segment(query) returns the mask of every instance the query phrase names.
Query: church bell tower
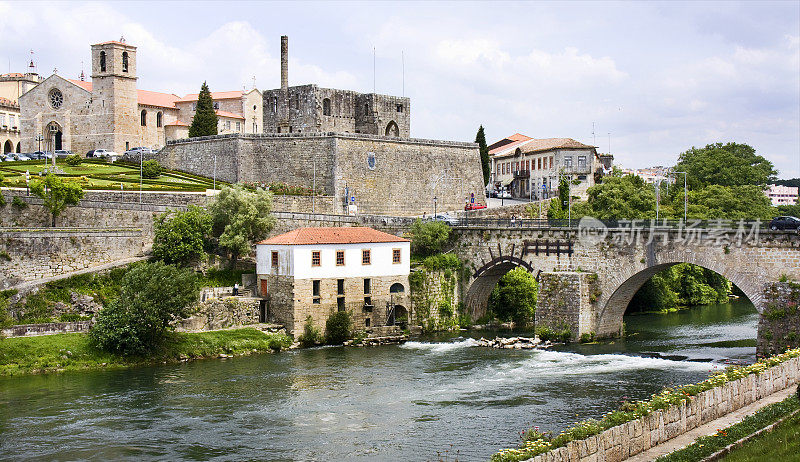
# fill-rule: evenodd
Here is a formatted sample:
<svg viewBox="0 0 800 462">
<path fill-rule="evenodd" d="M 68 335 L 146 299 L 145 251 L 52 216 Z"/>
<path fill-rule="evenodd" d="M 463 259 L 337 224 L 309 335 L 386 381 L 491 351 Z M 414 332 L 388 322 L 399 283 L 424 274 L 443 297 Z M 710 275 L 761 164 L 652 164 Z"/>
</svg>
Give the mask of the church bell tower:
<svg viewBox="0 0 800 462">
<path fill-rule="evenodd" d="M 96 148 L 111 149 L 122 154 L 127 149 L 136 145 L 140 138 L 138 124 L 138 105 L 136 67 L 136 47 L 128 44 L 121 37 L 120 41 L 111 41 L 92 45 L 92 98 L 91 102 L 93 118 L 92 145 Z"/>
</svg>

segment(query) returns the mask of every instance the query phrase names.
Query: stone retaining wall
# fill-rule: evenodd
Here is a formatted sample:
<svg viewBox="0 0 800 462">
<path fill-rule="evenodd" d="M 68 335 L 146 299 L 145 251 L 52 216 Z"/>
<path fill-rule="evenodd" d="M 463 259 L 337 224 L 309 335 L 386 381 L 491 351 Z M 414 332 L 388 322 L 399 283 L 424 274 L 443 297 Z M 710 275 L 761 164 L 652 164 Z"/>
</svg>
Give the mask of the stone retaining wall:
<svg viewBox="0 0 800 462">
<path fill-rule="evenodd" d="M 137 228 L 105 229 L 42 228 L 38 229 L 0 229 L 0 252 L 5 252 L 0 260 L 0 287 L 4 289 L 20 283 L 58 275 L 144 254 L 149 251 L 150 240 L 144 237 L 141 229 Z"/>
<path fill-rule="evenodd" d="M 92 325 L 92 321 L 77 321 L 75 322 L 63 322 L 39 324 L 33 324 L 17 325 L 3 329 L 0 332 L 4 337 L 19 337 L 34 336 L 49 335 L 67 333 L 87 333 Z"/>
<path fill-rule="evenodd" d="M 765 356 L 783 352 L 788 348 L 795 348 L 800 346 L 800 284 L 792 282 L 776 282 L 767 285 L 764 292 L 765 309 L 759 319 L 757 354 Z"/>
<path fill-rule="evenodd" d="M 534 457 L 529 462 L 589 461 L 596 462 L 618 462 L 647 450 L 657 445 L 761 399 L 795 384 L 800 380 L 800 358 L 792 358 L 757 375 L 753 374 L 696 395 L 691 400 L 664 410 L 655 411 L 648 415 L 612 428 L 583 440 L 573 441 L 562 447 Z"/>
</svg>

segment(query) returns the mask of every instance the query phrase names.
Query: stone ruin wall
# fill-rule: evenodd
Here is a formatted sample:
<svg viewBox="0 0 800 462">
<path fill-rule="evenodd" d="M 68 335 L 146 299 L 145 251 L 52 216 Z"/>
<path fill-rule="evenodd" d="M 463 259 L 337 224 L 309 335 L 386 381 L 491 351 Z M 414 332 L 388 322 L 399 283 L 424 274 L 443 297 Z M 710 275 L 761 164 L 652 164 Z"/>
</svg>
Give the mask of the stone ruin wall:
<svg viewBox="0 0 800 462">
<path fill-rule="evenodd" d="M 764 310 L 759 320 L 758 333 L 757 356 L 767 356 L 785 351 L 788 348 L 795 348 L 800 346 L 800 283 L 787 281 L 768 284 L 764 292 Z"/>
</svg>

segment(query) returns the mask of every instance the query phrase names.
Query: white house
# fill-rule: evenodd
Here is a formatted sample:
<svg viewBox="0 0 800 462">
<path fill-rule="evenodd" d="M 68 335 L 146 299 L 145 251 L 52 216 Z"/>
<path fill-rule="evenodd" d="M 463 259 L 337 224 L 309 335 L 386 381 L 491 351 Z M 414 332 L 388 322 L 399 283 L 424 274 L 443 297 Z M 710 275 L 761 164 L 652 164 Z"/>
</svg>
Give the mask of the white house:
<svg viewBox="0 0 800 462">
<path fill-rule="evenodd" d="M 368 329 L 380 326 L 406 323 L 410 316 L 408 275 L 410 271 L 410 241 L 396 236 L 366 227 L 341 227 L 337 228 L 301 228 L 257 243 L 257 265 L 258 291 L 268 301 L 268 317 L 285 325 L 290 333 L 301 333 L 309 315 L 316 328 L 323 330 L 328 317 L 336 311 L 349 311 L 357 329 Z"/>
</svg>

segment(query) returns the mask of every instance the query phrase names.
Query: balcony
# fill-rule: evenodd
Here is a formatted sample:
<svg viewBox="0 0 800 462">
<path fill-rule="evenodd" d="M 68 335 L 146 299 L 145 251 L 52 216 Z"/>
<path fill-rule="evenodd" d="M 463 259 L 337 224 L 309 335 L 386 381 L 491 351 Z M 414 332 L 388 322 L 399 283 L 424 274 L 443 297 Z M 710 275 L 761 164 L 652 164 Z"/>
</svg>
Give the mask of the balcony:
<svg viewBox="0 0 800 462">
<path fill-rule="evenodd" d="M 530 176 L 530 171 L 528 170 L 516 170 L 518 171 L 514 171 L 514 177 L 515 179 L 520 178 L 529 178 Z"/>
</svg>

